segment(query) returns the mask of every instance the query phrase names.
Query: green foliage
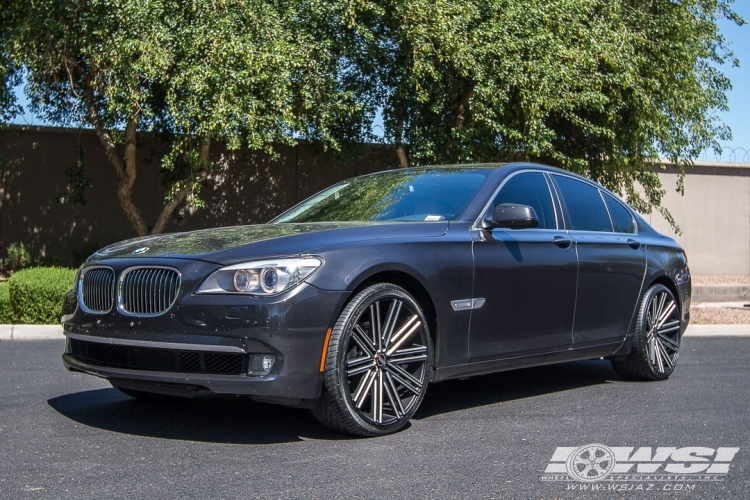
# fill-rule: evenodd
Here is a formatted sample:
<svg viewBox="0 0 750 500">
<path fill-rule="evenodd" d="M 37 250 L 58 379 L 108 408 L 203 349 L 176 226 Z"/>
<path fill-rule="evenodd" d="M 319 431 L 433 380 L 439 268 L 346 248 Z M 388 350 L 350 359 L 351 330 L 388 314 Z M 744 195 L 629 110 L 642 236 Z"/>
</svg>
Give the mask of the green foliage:
<svg viewBox="0 0 750 500">
<path fill-rule="evenodd" d="M 77 270 L 57 267 L 36 267 L 15 272 L 8 281 L 10 300 L 14 322 L 22 324 L 52 324 L 59 323 L 62 313 L 62 303 L 64 294 L 71 289 Z"/>
<path fill-rule="evenodd" d="M 24 245 L 24 243 L 20 243 L 12 242 L 7 248 L 8 257 L 3 262 L 5 269 L 12 272 L 29 267 L 35 263 L 30 248 Z"/>
<path fill-rule="evenodd" d="M 0 324 L 13 324 L 13 318 L 12 309 L 10 303 L 9 288 L 9 284 L 6 280 L 0 283 Z"/>
<path fill-rule="evenodd" d="M 682 172 L 704 149 L 720 149 L 719 142 L 731 135 L 716 113 L 727 109 L 726 91 L 731 87 L 720 66 L 738 64 L 718 28 L 719 19 L 745 24 L 731 9 L 733 0 L 407 0 L 218 0 L 213 2 L 166 0 L 28 0 L 3 7 L 0 21 L 6 87 L 23 66 L 32 107 L 53 123 L 93 125 L 119 177 L 118 198 L 138 235 L 149 232 L 130 195 L 136 176 L 135 130 L 153 132 L 166 143 L 162 163 L 167 195 L 165 217 L 181 202 L 201 207 L 200 192 L 214 166 L 209 145 L 220 140 L 231 150 L 243 146 L 272 152 L 272 145 L 304 137 L 334 150 L 373 140 L 371 129 L 378 111 L 382 111 L 385 142 L 395 146 L 401 165 L 526 160 L 553 164 L 587 176 L 624 195 L 640 212 L 659 208 L 664 191 L 654 170 L 660 158 L 676 163 Z M 164 227 L 158 220 L 154 232 Z"/>
<path fill-rule="evenodd" d="M 526 160 L 544 162 L 583 174 L 626 196 L 637 209 L 647 212 L 659 206 L 664 192 L 653 169 L 662 157 L 684 169 L 706 148 L 720 149 L 719 140 L 730 138 L 730 131 L 715 114 L 726 109 L 725 92 L 732 86 L 719 69 L 722 64 L 738 64 L 716 25 L 723 18 L 745 24 L 730 8 L 733 0 L 655 0 L 647 2 L 626 0 L 363 0 L 356 2 L 328 2 L 329 19 L 338 19 L 346 42 L 338 45 L 347 76 L 343 83 L 368 107 L 382 107 L 386 141 L 404 147 L 412 164 Z"/>
<path fill-rule="evenodd" d="M 85 174 L 86 166 L 84 159 L 84 152 L 82 147 L 79 142 L 78 147 L 78 156 L 76 162 L 70 165 L 66 170 L 66 174 L 68 178 L 68 182 L 65 192 L 57 194 L 57 202 L 61 204 L 82 205 L 86 205 L 86 199 L 84 193 L 85 190 L 93 185 L 91 180 L 87 178 Z"/>
<path fill-rule="evenodd" d="M 124 210 L 139 234 L 146 231 L 145 222 L 129 199 L 136 173 L 135 149 L 131 154 L 127 150 L 129 128 L 156 133 L 166 144 L 162 164 L 167 182 L 167 209 L 174 210 L 171 202 L 202 206 L 199 191 L 213 165 L 204 147 L 218 139 L 231 150 L 243 146 L 271 152 L 274 143 L 292 143 L 295 138 L 313 135 L 328 146 L 338 147 L 329 129 L 343 118 L 358 112 L 357 102 L 337 88 L 337 68 L 327 40 L 316 39 L 305 26 L 302 1 L 268 0 L 220 0 L 212 2 L 173 0 L 32 0 L 11 3 L 4 14 L 11 19 L 12 31 L 4 48 L 16 63 L 24 67 L 31 107 L 48 121 L 62 125 L 94 126 L 121 180 L 118 195 Z M 116 143 L 126 144 L 125 155 L 114 149 Z"/>
</svg>

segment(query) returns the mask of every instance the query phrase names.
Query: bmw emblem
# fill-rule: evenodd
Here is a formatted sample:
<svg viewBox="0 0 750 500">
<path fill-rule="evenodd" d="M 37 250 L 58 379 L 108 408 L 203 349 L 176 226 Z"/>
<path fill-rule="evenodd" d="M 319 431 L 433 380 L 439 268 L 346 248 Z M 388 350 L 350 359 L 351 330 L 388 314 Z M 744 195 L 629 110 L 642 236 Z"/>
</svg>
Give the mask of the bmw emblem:
<svg viewBox="0 0 750 500">
<path fill-rule="evenodd" d="M 132 255 L 137 255 L 142 254 L 148 251 L 149 249 L 149 247 L 142 247 L 137 249 L 132 252 Z"/>
</svg>

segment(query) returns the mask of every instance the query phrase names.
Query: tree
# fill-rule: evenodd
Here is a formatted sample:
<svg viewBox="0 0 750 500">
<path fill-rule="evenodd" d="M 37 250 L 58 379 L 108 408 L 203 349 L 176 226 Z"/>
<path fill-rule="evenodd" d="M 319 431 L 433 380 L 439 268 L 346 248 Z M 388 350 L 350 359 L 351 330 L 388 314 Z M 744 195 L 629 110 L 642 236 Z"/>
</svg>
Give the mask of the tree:
<svg viewBox="0 0 750 500">
<path fill-rule="evenodd" d="M 287 143 L 310 134 L 330 147 L 338 146 L 328 129 L 358 112 L 358 106 L 336 86 L 335 61 L 328 54 L 327 41 L 313 38 L 304 27 L 303 2 L 276 0 L 218 0 L 211 2 L 171 0 L 12 0 L 5 13 L 11 28 L 4 49 L 17 67 L 23 66 L 32 108 L 54 124 L 92 126 L 118 176 L 117 198 L 137 236 L 162 232 L 175 209 L 184 203 L 200 206 L 199 191 L 212 167 L 209 155 L 212 141 L 223 141 L 231 150 L 244 146 L 270 152 L 275 143 Z M 167 142 L 162 164 L 169 187 L 167 200 L 153 227 L 149 227 L 132 197 L 138 166 L 137 132 L 154 132 Z"/>
<path fill-rule="evenodd" d="M 359 97 L 363 107 L 382 108 L 386 142 L 393 144 L 402 167 L 415 164 L 528 160 L 555 165 L 587 176 L 626 196 L 632 206 L 645 213 L 657 208 L 675 225 L 669 213 L 660 206 L 663 190 L 654 169 L 662 157 L 679 166 L 681 173 L 706 148 L 720 149 L 719 140 L 730 138 L 730 131 L 715 114 L 728 108 L 725 93 L 732 86 L 719 68 L 723 63 L 738 64 L 717 26 L 717 20 L 724 17 L 742 25 L 744 21 L 730 9 L 732 0 L 542 0 L 364 0 L 344 4 L 331 1 L 329 16 L 347 27 L 338 57 L 347 77 L 345 84 Z"/>
</svg>

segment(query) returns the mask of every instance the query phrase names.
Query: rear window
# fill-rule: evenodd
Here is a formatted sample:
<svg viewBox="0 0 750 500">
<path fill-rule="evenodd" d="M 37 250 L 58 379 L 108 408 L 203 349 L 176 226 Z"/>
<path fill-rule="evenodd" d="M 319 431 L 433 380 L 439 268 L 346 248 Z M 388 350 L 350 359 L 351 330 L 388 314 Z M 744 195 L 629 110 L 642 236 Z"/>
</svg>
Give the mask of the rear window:
<svg viewBox="0 0 750 500">
<path fill-rule="evenodd" d="M 554 175 L 555 179 L 563 197 L 569 216 L 572 230 L 612 232 L 612 224 L 599 189 L 587 183 L 566 176 Z"/>
</svg>

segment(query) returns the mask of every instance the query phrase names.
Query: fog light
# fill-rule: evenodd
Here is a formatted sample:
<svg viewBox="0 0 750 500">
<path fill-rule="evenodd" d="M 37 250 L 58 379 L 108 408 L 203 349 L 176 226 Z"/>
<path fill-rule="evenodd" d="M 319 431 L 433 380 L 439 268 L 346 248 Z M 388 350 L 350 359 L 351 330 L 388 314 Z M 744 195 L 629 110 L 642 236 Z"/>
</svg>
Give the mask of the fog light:
<svg viewBox="0 0 750 500">
<path fill-rule="evenodd" d="M 267 354 L 255 354 L 251 355 L 248 372 L 248 375 L 253 376 L 258 376 L 263 377 L 268 375 L 271 371 L 275 363 L 276 358 L 275 355 Z"/>
</svg>

